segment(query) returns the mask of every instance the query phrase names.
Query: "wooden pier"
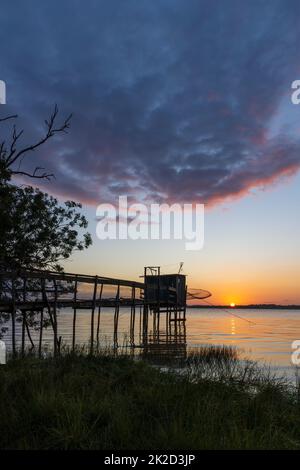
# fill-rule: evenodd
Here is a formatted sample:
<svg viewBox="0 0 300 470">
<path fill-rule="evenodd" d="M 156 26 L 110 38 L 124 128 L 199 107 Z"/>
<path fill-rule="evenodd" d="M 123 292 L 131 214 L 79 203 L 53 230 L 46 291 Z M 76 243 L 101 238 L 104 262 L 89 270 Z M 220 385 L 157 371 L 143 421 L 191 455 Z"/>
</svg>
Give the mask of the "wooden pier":
<svg viewBox="0 0 300 470">
<path fill-rule="evenodd" d="M 62 338 L 58 329 L 57 315 L 60 309 L 67 308 L 73 309 L 72 332 L 72 351 L 76 346 L 76 337 L 77 311 L 84 309 L 90 312 L 90 331 L 89 350 L 91 354 L 99 347 L 99 341 L 101 330 L 101 308 L 111 308 L 113 317 L 113 342 L 114 348 L 118 349 L 118 333 L 120 309 L 124 307 L 130 308 L 129 331 L 130 344 L 132 348 L 144 348 L 145 352 L 153 351 L 171 343 L 178 343 L 178 334 L 180 338 L 180 348 L 185 342 L 185 326 L 183 336 L 180 324 L 185 322 L 186 316 L 186 296 L 185 275 L 160 275 L 160 268 L 146 267 L 144 273 L 144 282 L 98 276 L 49 271 L 30 271 L 0 272 L 0 314 L 6 314 L 11 321 L 11 349 L 13 354 L 17 354 L 16 339 L 16 320 L 22 323 L 21 353 L 24 354 L 26 339 L 30 342 L 32 348 L 36 348 L 41 356 L 43 345 L 43 331 L 47 322 L 53 333 L 53 354 L 59 354 L 62 344 Z M 38 321 L 39 337 L 37 349 L 31 337 L 30 330 L 30 323 L 33 317 L 36 325 Z M 136 345 L 135 338 L 136 324 L 139 320 L 140 340 Z"/>
</svg>

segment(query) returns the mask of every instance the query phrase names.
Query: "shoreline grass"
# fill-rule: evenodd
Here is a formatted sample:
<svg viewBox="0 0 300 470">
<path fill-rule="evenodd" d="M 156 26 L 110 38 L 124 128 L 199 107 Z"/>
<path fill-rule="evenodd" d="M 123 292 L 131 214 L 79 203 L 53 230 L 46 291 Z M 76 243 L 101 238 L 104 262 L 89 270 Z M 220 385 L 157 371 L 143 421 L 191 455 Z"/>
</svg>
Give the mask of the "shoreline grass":
<svg viewBox="0 0 300 470">
<path fill-rule="evenodd" d="M 181 449 L 300 449 L 300 413 L 299 390 L 260 369 L 254 362 L 240 361 L 236 352 L 214 347 L 206 347 L 201 351 L 189 353 L 184 374 L 171 370 L 163 371 L 142 360 L 134 360 L 126 356 L 113 357 L 108 354 L 92 356 L 78 353 L 40 359 L 30 356 L 20 359 L 10 360 L 6 366 L 0 367 L 0 449 L 103 449 L 107 450 L 156 449 L 172 450 Z"/>
</svg>

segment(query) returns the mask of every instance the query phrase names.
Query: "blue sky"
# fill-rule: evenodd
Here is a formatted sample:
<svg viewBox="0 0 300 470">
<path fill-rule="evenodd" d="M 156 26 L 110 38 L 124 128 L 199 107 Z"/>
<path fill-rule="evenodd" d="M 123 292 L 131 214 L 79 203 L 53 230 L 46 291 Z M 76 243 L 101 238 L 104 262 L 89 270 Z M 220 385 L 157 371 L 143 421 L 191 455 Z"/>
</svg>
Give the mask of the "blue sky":
<svg viewBox="0 0 300 470">
<path fill-rule="evenodd" d="M 48 4 L 32 0 L 11 2 L 2 0 L 0 18 L 0 78 L 7 83 L 7 103 L 4 112 L 20 114 L 19 123 L 26 131 L 25 143 L 41 135 L 43 120 L 57 102 L 63 115 L 74 112 L 70 134 L 52 142 L 23 161 L 23 169 L 30 170 L 38 164 L 56 174 L 56 179 L 42 187 L 62 198 L 81 201 L 89 218 L 94 245 L 88 252 L 74 257 L 71 266 L 81 271 L 136 277 L 145 264 L 171 264 L 183 261 L 192 283 L 214 291 L 216 302 L 233 298 L 243 301 L 264 301 L 299 302 L 299 219 L 298 214 L 300 153 L 300 107 L 291 104 L 291 82 L 300 78 L 299 48 L 300 30 L 298 26 L 300 5 L 298 1 L 193 1 L 159 0 L 97 1 L 55 0 Z M 113 202 L 124 193 L 133 201 L 156 202 L 197 202 L 206 204 L 205 248 L 197 254 L 185 252 L 182 242 L 101 242 L 95 239 L 95 207 L 102 202 Z"/>
</svg>

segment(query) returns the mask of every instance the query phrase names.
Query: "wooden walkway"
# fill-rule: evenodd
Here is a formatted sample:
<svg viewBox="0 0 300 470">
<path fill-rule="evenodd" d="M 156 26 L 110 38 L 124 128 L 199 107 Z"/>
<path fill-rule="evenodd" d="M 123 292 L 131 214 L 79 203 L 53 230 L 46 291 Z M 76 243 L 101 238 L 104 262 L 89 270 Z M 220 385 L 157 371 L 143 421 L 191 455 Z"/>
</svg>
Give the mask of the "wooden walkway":
<svg viewBox="0 0 300 470">
<path fill-rule="evenodd" d="M 16 355 L 16 321 L 22 323 L 21 353 L 25 352 L 26 338 L 35 349 L 35 346 L 31 338 L 29 325 L 33 315 L 39 321 L 39 331 L 38 352 L 41 356 L 43 345 L 43 333 L 45 322 L 48 321 L 53 331 L 53 349 L 55 354 L 60 352 L 62 340 L 58 330 L 57 314 L 59 309 L 66 308 L 73 308 L 72 333 L 72 350 L 76 348 L 76 333 L 77 311 L 83 309 L 90 311 L 90 339 L 89 346 L 91 354 L 99 345 L 101 318 L 101 311 L 103 307 L 112 309 L 113 321 L 113 345 L 118 348 L 118 330 L 120 307 L 130 308 L 129 332 L 131 346 L 136 347 L 144 347 L 148 342 L 148 335 L 149 315 L 153 317 L 154 342 L 159 342 L 160 326 L 159 327 L 160 313 L 166 313 L 165 334 L 168 339 L 168 332 L 174 325 L 170 322 L 185 321 L 185 317 L 179 317 L 175 309 L 175 315 L 172 319 L 172 308 L 160 305 L 147 303 L 144 298 L 145 286 L 143 282 L 99 276 L 60 272 L 46 271 L 25 271 L 0 272 L 0 313 L 7 313 L 11 319 L 12 352 Z M 141 332 L 141 344 L 134 345 L 137 309 Z"/>
<path fill-rule="evenodd" d="M 54 344 L 54 353 L 59 351 L 61 344 L 57 323 L 57 309 L 69 307 L 73 309 L 72 342 L 73 350 L 76 344 L 76 331 L 77 309 L 89 309 L 91 313 L 90 323 L 91 327 L 90 338 L 90 352 L 93 353 L 95 340 L 99 341 L 101 311 L 102 307 L 111 307 L 114 311 L 114 339 L 117 343 L 118 324 L 120 307 L 125 306 L 131 308 L 130 327 L 131 332 L 134 336 L 135 312 L 137 307 L 144 305 L 142 300 L 144 287 L 143 283 L 134 281 L 100 276 L 48 271 L 18 271 L 14 272 L 0 272 L 0 312 L 11 314 L 12 342 L 12 352 L 16 353 L 16 343 L 15 326 L 17 314 L 22 317 L 22 349 L 24 353 L 26 332 L 31 341 L 28 323 L 33 311 L 40 315 L 40 328 L 39 353 L 41 353 L 43 337 L 43 326 L 47 315 L 53 330 Z M 104 297 L 104 290 L 106 286 L 117 291 L 113 297 Z M 88 299 L 84 298 L 88 294 L 82 295 L 82 286 L 91 285 L 91 291 Z M 129 296 L 120 296 L 123 288 L 130 292 Z M 95 332 L 95 317 L 97 313 L 97 323 Z"/>
</svg>

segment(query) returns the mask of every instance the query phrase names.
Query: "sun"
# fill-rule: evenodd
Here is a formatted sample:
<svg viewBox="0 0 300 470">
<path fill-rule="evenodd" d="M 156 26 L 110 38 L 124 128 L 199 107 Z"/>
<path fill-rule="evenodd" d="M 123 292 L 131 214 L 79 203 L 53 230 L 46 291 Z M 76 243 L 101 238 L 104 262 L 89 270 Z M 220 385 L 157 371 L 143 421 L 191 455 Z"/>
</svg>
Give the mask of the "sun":
<svg viewBox="0 0 300 470">
<path fill-rule="evenodd" d="M 234 308 L 236 305 L 234 302 L 231 302 L 230 305 L 230 307 Z"/>
</svg>

